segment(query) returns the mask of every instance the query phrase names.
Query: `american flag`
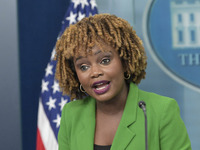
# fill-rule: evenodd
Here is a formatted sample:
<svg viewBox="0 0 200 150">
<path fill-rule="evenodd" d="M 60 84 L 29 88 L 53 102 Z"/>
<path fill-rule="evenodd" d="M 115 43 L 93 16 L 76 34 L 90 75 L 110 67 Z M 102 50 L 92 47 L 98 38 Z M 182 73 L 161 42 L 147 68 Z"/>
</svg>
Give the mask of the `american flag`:
<svg viewBox="0 0 200 150">
<path fill-rule="evenodd" d="M 45 75 L 42 81 L 41 91 L 41 95 L 39 99 L 38 117 L 37 130 L 37 140 L 36 149 L 39 150 L 54 150 L 58 149 L 58 147 L 57 136 L 60 125 L 61 113 L 63 106 L 70 101 L 70 97 L 68 96 L 63 96 L 61 92 L 60 91 L 58 82 L 54 79 L 55 74 L 56 62 L 57 61 L 53 60 L 55 53 L 55 49 L 54 47 L 51 57 L 50 62 L 49 62 L 45 71 Z M 96 1 L 94 0 L 71 0 L 71 2 L 62 22 L 62 25 L 61 30 L 58 37 L 59 38 L 67 27 L 71 24 L 73 24 L 85 17 L 96 14 L 97 13 L 97 8 Z"/>
</svg>

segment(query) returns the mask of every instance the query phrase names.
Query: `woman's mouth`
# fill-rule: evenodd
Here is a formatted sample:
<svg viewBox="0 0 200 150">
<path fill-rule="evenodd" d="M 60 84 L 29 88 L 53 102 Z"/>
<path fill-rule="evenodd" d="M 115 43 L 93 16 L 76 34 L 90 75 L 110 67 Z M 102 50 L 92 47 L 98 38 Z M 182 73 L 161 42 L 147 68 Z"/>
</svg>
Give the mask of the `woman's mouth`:
<svg viewBox="0 0 200 150">
<path fill-rule="evenodd" d="M 99 95 L 102 94 L 106 93 L 108 91 L 110 87 L 110 81 L 102 80 L 103 81 L 98 81 L 93 84 L 92 87 L 94 92 Z"/>
</svg>

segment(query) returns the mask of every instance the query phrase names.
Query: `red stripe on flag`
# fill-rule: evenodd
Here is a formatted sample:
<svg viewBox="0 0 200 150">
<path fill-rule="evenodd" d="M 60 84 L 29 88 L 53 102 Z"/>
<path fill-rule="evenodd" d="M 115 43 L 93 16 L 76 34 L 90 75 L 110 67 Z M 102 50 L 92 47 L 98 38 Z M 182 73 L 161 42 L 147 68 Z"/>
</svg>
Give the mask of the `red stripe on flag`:
<svg viewBox="0 0 200 150">
<path fill-rule="evenodd" d="M 45 148 L 41 138 L 40 132 L 38 128 L 37 129 L 37 141 L 35 142 L 37 142 L 36 146 L 36 150 L 45 150 Z"/>
</svg>

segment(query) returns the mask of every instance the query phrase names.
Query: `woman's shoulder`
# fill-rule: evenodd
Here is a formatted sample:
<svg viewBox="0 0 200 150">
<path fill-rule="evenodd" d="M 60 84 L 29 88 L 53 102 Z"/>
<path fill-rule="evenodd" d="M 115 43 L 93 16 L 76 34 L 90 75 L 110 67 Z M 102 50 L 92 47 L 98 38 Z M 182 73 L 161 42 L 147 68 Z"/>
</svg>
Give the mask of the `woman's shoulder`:
<svg viewBox="0 0 200 150">
<path fill-rule="evenodd" d="M 146 104 L 146 106 L 147 116 L 152 119 L 149 120 L 154 121 L 155 125 L 156 123 L 156 121 L 159 125 L 160 126 L 175 119 L 178 123 L 182 122 L 180 118 L 180 111 L 179 106 L 176 100 L 172 98 L 156 94 L 156 93 L 147 92 L 145 91 L 139 90 L 139 100 L 143 100 Z"/>
<path fill-rule="evenodd" d="M 72 111 L 72 112 L 80 110 L 85 109 L 85 107 L 86 107 L 92 103 L 92 99 L 89 95 L 88 97 L 86 97 L 83 99 L 78 100 L 74 100 L 66 104 L 65 105 L 63 109 L 63 111 Z"/>
<path fill-rule="evenodd" d="M 154 93 L 141 90 L 139 90 L 139 99 L 145 101 L 146 105 L 149 107 L 151 107 L 157 110 L 164 111 L 164 110 L 173 109 L 178 109 L 179 111 L 179 107 L 177 101 L 173 98 L 169 98 L 171 97 L 164 96 Z"/>
<path fill-rule="evenodd" d="M 144 99 L 148 101 L 151 101 L 153 103 L 169 103 L 175 101 L 173 98 L 161 95 L 151 92 L 143 91 L 144 90 L 139 90 L 139 94 L 138 94 L 140 99 Z"/>
<path fill-rule="evenodd" d="M 131 82 L 130 87 L 131 94 L 135 94 L 139 102 L 140 101 L 145 101 L 146 103 L 150 103 L 155 104 L 153 103 L 160 104 L 170 103 L 176 100 L 173 100 L 175 99 L 169 97 L 160 95 L 152 92 L 145 91 L 139 88 L 136 84 L 132 83 Z"/>
<path fill-rule="evenodd" d="M 178 149 L 191 149 L 191 146 L 189 138 L 184 123 L 181 118 L 180 114 L 180 110 L 178 104 L 175 99 L 168 97 L 149 92 L 143 91 L 144 90 L 139 90 L 139 99 L 144 100 L 146 104 L 146 109 L 148 120 L 148 125 L 151 130 L 150 132 L 153 132 L 152 136 L 157 131 L 159 132 L 160 142 L 161 148 Z M 179 138 L 178 142 L 173 142 L 177 140 L 178 139 L 176 138 Z"/>
</svg>

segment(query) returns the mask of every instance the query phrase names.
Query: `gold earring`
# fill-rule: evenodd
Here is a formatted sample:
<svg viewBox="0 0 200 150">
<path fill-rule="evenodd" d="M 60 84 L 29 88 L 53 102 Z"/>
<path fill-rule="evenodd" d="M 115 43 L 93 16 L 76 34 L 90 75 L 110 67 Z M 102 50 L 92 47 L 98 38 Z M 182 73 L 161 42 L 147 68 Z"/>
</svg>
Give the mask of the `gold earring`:
<svg viewBox="0 0 200 150">
<path fill-rule="evenodd" d="M 80 91 L 84 93 L 85 93 L 85 91 L 80 83 Z"/>
<path fill-rule="evenodd" d="M 131 75 L 129 74 L 126 75 L 128 76 L 124 75 L 124 79 L 127 80 L 129 80 Z"/>
</svg>

